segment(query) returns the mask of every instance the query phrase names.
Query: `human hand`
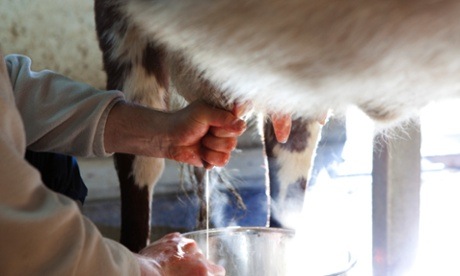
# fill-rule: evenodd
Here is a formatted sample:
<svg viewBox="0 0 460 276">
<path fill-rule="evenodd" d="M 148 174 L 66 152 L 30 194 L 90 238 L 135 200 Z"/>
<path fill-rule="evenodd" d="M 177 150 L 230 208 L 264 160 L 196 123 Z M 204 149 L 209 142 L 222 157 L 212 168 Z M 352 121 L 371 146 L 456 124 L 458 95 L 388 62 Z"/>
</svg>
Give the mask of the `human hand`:
<svg viewBox="0 0 460 276">
<path fill-rule="evenodd" d="M 141 268 L 141 275 L 170 276 L 188 276 L 192 275 L 201 276 L 221 276 L 225 275 L 225 269 L 208 261 L 201 252 L 194 240 L 188 239 L 183 237 L 178 233 L 173 233 L 165 236 L 149 245 L 136 255 Z"/>
<path fill-rule="evenodd" d="M 171 122 L 169 132 L 169 141 L 170 145 L 166 155 L 167 158 L 182 162 L 188 163 L 199 167 L 204 166 L 208 168 L 211 166 L 223 166 L 228 162 L 231 153 L 236 147 L 238 136 L 242 134 L 246 128 L 245 122 L 234 115 L 240 113 L 236 107 L 233 114 L 229 112 L 206 104 L 200 101 L 195 101 L 184 109 L 172 114 Z"/>
</svg>

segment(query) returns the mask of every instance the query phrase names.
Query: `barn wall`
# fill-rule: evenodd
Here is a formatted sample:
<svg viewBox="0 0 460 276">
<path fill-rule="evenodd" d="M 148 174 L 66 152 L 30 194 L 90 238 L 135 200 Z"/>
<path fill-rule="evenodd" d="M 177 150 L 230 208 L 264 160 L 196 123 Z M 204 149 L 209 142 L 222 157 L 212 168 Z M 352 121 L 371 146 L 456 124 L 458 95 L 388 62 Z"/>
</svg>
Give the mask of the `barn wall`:
<svg viewBox="0 0 460 276">
<path fill-rule="evenodd" d="M 94 23 L 93 0 L 1 0 L 0 5 L 0 48 L 4 54 L 16 53 L 25 54 L 33 59 L 33 70 L 49 69 L 59 72 L 76 80 L 83 81 L 99 88 L 105 87 L 105 75 L 102 69 L 102 58 L 97 42 Z"/>
</svg>

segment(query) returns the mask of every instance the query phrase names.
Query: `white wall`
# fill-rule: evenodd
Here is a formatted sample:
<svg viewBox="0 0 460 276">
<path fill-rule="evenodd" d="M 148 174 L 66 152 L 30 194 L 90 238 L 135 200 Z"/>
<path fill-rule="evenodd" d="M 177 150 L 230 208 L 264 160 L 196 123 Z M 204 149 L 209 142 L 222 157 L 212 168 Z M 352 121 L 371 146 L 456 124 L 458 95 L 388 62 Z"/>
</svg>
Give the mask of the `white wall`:
<svg viewBox="0 0 460 276">
<path fill-rule="evenodd" d="M 56 71 L 77 80 L 84 81 L 99 88 L 105 87 L 105 74 L 102 69 L 102 57 L 97 42 L 94 24 L 93 0 L 0 0 L 0 48 L 4 54 L 16 53 L 25 54 L 33 59 L 33 70 L 48 69 Z"/>
</svg>

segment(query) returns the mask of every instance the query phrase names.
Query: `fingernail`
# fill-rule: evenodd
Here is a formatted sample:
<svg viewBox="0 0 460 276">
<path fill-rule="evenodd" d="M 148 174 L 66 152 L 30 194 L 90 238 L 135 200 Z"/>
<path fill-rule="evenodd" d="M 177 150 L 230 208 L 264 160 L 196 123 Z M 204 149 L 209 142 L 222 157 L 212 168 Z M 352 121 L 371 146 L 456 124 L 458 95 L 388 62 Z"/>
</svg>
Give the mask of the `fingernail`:
<svg viewBox="0 0 460 276">
<path fill-rule="evenodd" d="M 238 119 L 234 120 L 231 124 L 232 127 L 236 129 L 244 129 L 246 127 L 246 123 L 242 120 L 241 119 Z"/>
</svg>

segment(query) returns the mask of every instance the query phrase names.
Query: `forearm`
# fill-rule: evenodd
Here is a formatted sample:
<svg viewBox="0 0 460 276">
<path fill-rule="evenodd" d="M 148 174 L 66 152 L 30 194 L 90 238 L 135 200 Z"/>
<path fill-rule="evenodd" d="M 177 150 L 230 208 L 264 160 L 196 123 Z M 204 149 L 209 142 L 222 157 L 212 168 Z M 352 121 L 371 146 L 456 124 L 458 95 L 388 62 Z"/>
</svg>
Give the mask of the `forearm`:
<svg viewBox="0 0 460 276">
<path fill-rule="evenodd" d="M 153 157 L 166 157 L 166 152 L 169 144 L 168 131 L 168 124 L 171 114 L 147 108 L 137 105 L 124 102 L 118 102 L 110 111 L 105 127 L 104 138 L 105 150 L 109 153 L 117 152 L 148 156 Z"/>
</svg>

